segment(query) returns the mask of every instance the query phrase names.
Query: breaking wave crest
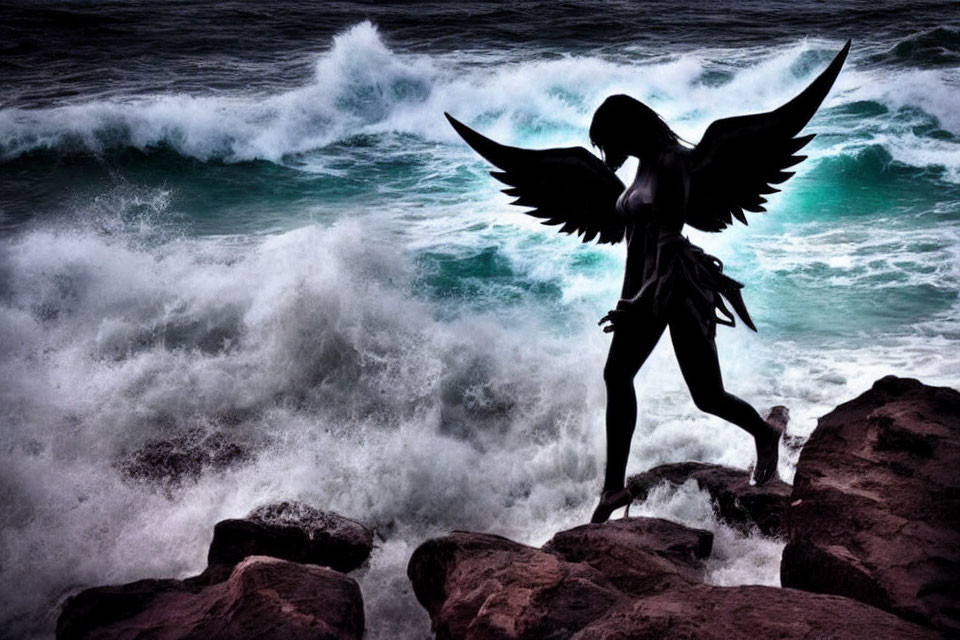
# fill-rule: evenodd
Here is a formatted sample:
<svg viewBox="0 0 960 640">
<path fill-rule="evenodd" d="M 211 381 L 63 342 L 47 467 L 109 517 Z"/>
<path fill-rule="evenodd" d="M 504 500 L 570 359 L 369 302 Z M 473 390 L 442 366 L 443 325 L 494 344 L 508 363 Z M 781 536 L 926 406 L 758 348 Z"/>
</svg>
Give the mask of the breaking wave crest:
<svg viewBox="0 0 960 640">
<path fill-rule="evenodd" d="M 203 160 L 284 162 L 360 135 L 397 133 L 428 141 L 453 142 L 454 136 L 440 115 L 446 110 L 482 127 L 492 136 L 534 146 L 582 144 L 592 110 L 608 93 L 628 92 L 650 103 L 688 139 L 696 140 L 712 119 L 739 114 L 746 105 L 774 109 L 785 96 L 799 91 L 830 56 L 836 43 L 802 42 L 771 55 L 766 50 L 722 52 L 727 62 L 716 62 L 717 52 L 693 52 L 675 58 L 649 59 L 576 57 L 532 61 L 466 53 L 431 56 L 391 52 L 372 23 L 362 22 L 335 37 L 329 50 L 318 57 L 312 80 L 299 87 L 271 95 L 196 96 L 187 94 L 134 96 L 41 109 L 7 109 L 0 111 L 0 159 L 8 161 L 26 154 L 102 154 L 125 148 L 145 150 L 168 148 L 187 157 Z M 830 142 L 838 152 L 874 140 L 907 165 L 924 167 L 935 157 L 949 159 L 952 176 L 960 169 L 955 136 L 960 131 L 953 100 L 956 79 L 951 70 L 902 68 L 891 77 L 850 64 L 818 120 L 818 130 L 826 134 L 857 129 L 864 134 Z M 911 155 L 894 136 L 920 127 L 927 152 Z"/>
</svg>

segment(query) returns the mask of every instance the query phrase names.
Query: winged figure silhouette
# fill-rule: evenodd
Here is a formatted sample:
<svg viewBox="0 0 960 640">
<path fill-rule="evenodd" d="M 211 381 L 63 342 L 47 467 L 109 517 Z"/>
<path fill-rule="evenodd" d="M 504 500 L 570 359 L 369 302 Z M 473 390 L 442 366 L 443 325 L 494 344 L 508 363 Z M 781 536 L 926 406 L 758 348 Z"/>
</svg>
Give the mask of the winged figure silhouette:
<svg viewBox="0 0 960 640">
<path fill-rule="evenodd" d="M 849 40 L 828 66 L 798 95 L 774 111 L 720 119 L 709 125 L 697 146 L 688 147 L 652 109 L 628 95 L 609 96 L 593 115 L 589 138 L 601 151 L 602 159 L 583 147 L 530 150 L 498 144 L 445 113 L 452 126 L 471 147 L 498 169 L 490 175 L 507 185 L 503 192 L 516 198 L 511 204 L 528 207 L 527 213 L 587 242 L 627 243 L 625 276 L 620 302 L 599 322 L 613 337 L 604 372 L 607 394 L 607 466 L 601 498 L 591 521 L 604 522 L 617 507 L 628 506 L 632 498 L 623 483 L 637 412 L 633 379 L 668 326 L 680 369 L 697 407 L 737 425 L 754 436 L 758 456 L 752 478 L 760 485 L 776 475 L 781 430 L 763 420 L 751 405 L 724 390 L 715 344 L 716 324 L 734 325 L 737 317 L 756 331 L 741 295 L 742 284 L 723 274 L 722 263 L 680 235 L 685 224 L 706 232 L 719 232 L 737 220 L 747 225 L 746 212 L 763 212 L 767 196 L 794 174 L 786 170 L 807 158 L 797 154 L 815 135 L 800 135 L 836 81 L 850 48 Z M 626 186 L 614 173 L 629 155 L 640 159 L 633 184 Z"/>
</svg>

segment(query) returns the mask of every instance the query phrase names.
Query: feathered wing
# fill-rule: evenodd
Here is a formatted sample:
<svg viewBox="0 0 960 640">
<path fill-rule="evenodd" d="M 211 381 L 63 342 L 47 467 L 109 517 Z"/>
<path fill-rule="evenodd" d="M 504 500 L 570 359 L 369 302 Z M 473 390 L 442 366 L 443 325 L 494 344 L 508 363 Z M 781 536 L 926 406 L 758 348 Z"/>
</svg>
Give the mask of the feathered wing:
<svg viewBox="0 0 960 640">
<path fill-rule="evenodd" d="M 511 204 L 533 208 L 527 214 L 544 219 L 545 225 L 562 225 L 559 230 L 569 234 L 577 233 L 586 243 L 597 237 L 598 243 L 616 243 L 624 238 L 625 222 L 616 210 L 616 203 L 625 186 L 599 158 L 582 147 L 530 150 L 502 145 L 478 133 L 449 115 L 445 114 L 456 131 L 478 153 L 502 171 L 490 171 L 492 176 L 510 186 L 502 191 L 517 198 Z"/>
<path fill-rule="evenodd" d="M 786 104 L 770 112 L 717 120 L 709 126 L 700 142 L 691 152 L 691 175 L 685 222 L 703 231 L 720 231 L 732 223 L 734 217 L 747 225 L 743 211 L 763 212 L 764 195 L 780 191 L 770 185 L 782 183 L 794 174 L 786 169 L 804 160 L 807 156 L 793 155 L 811 140 L 815 135 L 797 136 L 818 109 L 837 77 L 850 48 L 849 40 L 826 69 L 802 92 Z"/>
</svg>

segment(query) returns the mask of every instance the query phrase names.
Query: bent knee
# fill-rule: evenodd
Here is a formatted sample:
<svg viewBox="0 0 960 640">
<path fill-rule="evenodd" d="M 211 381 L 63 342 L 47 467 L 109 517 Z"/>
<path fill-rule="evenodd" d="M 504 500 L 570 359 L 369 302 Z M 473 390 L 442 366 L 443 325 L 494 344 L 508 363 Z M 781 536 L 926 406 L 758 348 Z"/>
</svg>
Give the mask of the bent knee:
<svg viewBox="0 0 960 640">
<path fill-rule="evenodd" d="M 723 412 L 723 409 L 726 403 L 725 393 L 715 394 L 717 393 L 699 393 L 692 396 L 693 401 L 696 407 L 701 411 L 715 415 Z"/>
</svg>

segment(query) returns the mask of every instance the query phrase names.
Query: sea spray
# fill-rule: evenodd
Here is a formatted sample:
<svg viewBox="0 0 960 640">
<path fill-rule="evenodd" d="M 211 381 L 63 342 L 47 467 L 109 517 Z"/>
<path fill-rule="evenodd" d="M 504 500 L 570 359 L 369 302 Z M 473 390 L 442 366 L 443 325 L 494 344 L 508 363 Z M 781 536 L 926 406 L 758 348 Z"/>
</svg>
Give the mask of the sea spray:
<svg viewBox="0 0 960 640">
<path fill-rule="evenodd" d="M 492 531 L 535 545 L 589 517 L 602 476 L 604 392 L 601 373 L 609 339 L 595 325 L 618 297 L 624 248 L 582 245 L 512 208 L 480 162 L 442 119 L 446 109 L 502 143 L 533 147 L 584 145 L 592 110 L 610 92 L 630 92 L 654 106 L 692 143 L 714 118 L 776 107 L 802 87 L 846 37 L 811 23 L 784 41 L 782 20 L 746 18 L 762 35 L 741 36 L 649 15 L 640 34 L 578 12 L 577 35 L 551 40 L 552 27 L 459 18 L 432 7 L 431 19 L 402 31 L 359 21 L 319 25 L 297 49 L 260 39 L 240 65 L 215 50 L 168 59 L 160 46 L 103 89 L 81 84 L 48 99 L 48 93 L 71 82 L 35 62 L 38 77 L 0 107 L 0 484 L 6 507 L 0 515 L 0 635 L 48 637 L 63 597 L 83 586 L 200 571 L 214 523 L 269 501 L 296 498 L 365 521 L 383 538 L 361 579 L 371 638 L 423 637 L 430 627 L 403 574 L 410 552 L 426 538 L 456 528 Z M 740 281 L 760 332 L 720 329 L 718 346 L 726 387 L 763 410 L 778 403 L 791 408 L 790 433 L 802 442 L 820 416 L 892 371 L 916 376 L 931 384 L 958 385 L 959 261 L 955 29 L 908 28 L 899 14 L 884 32 L 865 24 L 834 93 L 811 124 L 810 158 L 764 214 L 719 235 L 686 231 Z M 689 458 L 748 468 L 755 453 L 749 436 L 692 406 L 666 335 L 636 380 L 641 410 L 628 472 Z M 644 510 L 716 532 L 709 579 L 716 584 L 777 584 L 779 542 L 735 533 L 714 521 L 706 494 L 689 486 L 663 489 Z M 154 442 L 207 442 L 241 449 L 235 460 L 178 476 L 129 469 Z M 223 27 L 226 51 L 270 20 Z M 194 46 L 188 23 L 162 37 Z M 790 481 L 797 451 L 783 451 L 780 474 Z M 18 40 L 9 58 L 45 53 Z M 454 21 L 460 33 L 417 35 Z M 89 65 L 89 47 L 60 65 Z M 138 25 L 162 23 L 170 5 Z M 107 51 L 121 30 L 97 44 Z"/>
<path fill-rule="evenodd" d="M 530 146 L 586 144 L 585 133 L 593 108 L 608 94 L 623 91 L 647 101 L 667 119 L 683 137 L 694 143 L 713 119 L 741 114 L 748 103 L 753 111 L 774 108 L 802 89 L 834 48 L 833 43 L 808 40 L 770 54 L 768 49 L 724 52 L 738 63 L 723 83 L 704 81 L 717 68 L 713 52 L 692 52 L 663 61 L 594 58 L 577 55 L 549 61 L 508 62 L 498 59 L 463 69 L 457 57 L 398 53 L 389 49 L 372 23 L 362 22 L 334 38 L 330 49 L 319 56 L 312 81 L 300 87 L 266 96 L 142 95 L 32 110 L 9 108 L 0 110 L 0 158 L 7 160 L 42 150 L 57 150 L 61 153 L 104 153 L 129 146 L 145 151 L 165 146 L 199 160 L 288 162 L 293 157 L 320 152 L 330 144 L 363 134 L 403 133 L 428 142 L 457 140 L 441 118 L 444 110 L 483 126 L 488 135 Z M 919 141 L 927 150 L 910 152 L 918 146 L 889 137 L 890 126 L 903 136 L 926 114 L 947 131 L 959 132 L 951 98 L 956 75 L 953 69 L 900 71 L 879 76 L 875 70 L 860 71 L 854 59 L 813 124 L 829 135 L 832 120 L 845 127 L 845 118 L 831 116 L 831 107 L 853 102 L 877 104 L 883 113 L 911 108 L 900 121 L 861 117 L 855 125 L 889 149 L 897 160 L 913 166 L 946 165 L 955 178 L 957 169 L 954 145 L 926 136 Z M 855 151 L 866 143 L 853 139 L 837 148 Z"/>
</svg>

